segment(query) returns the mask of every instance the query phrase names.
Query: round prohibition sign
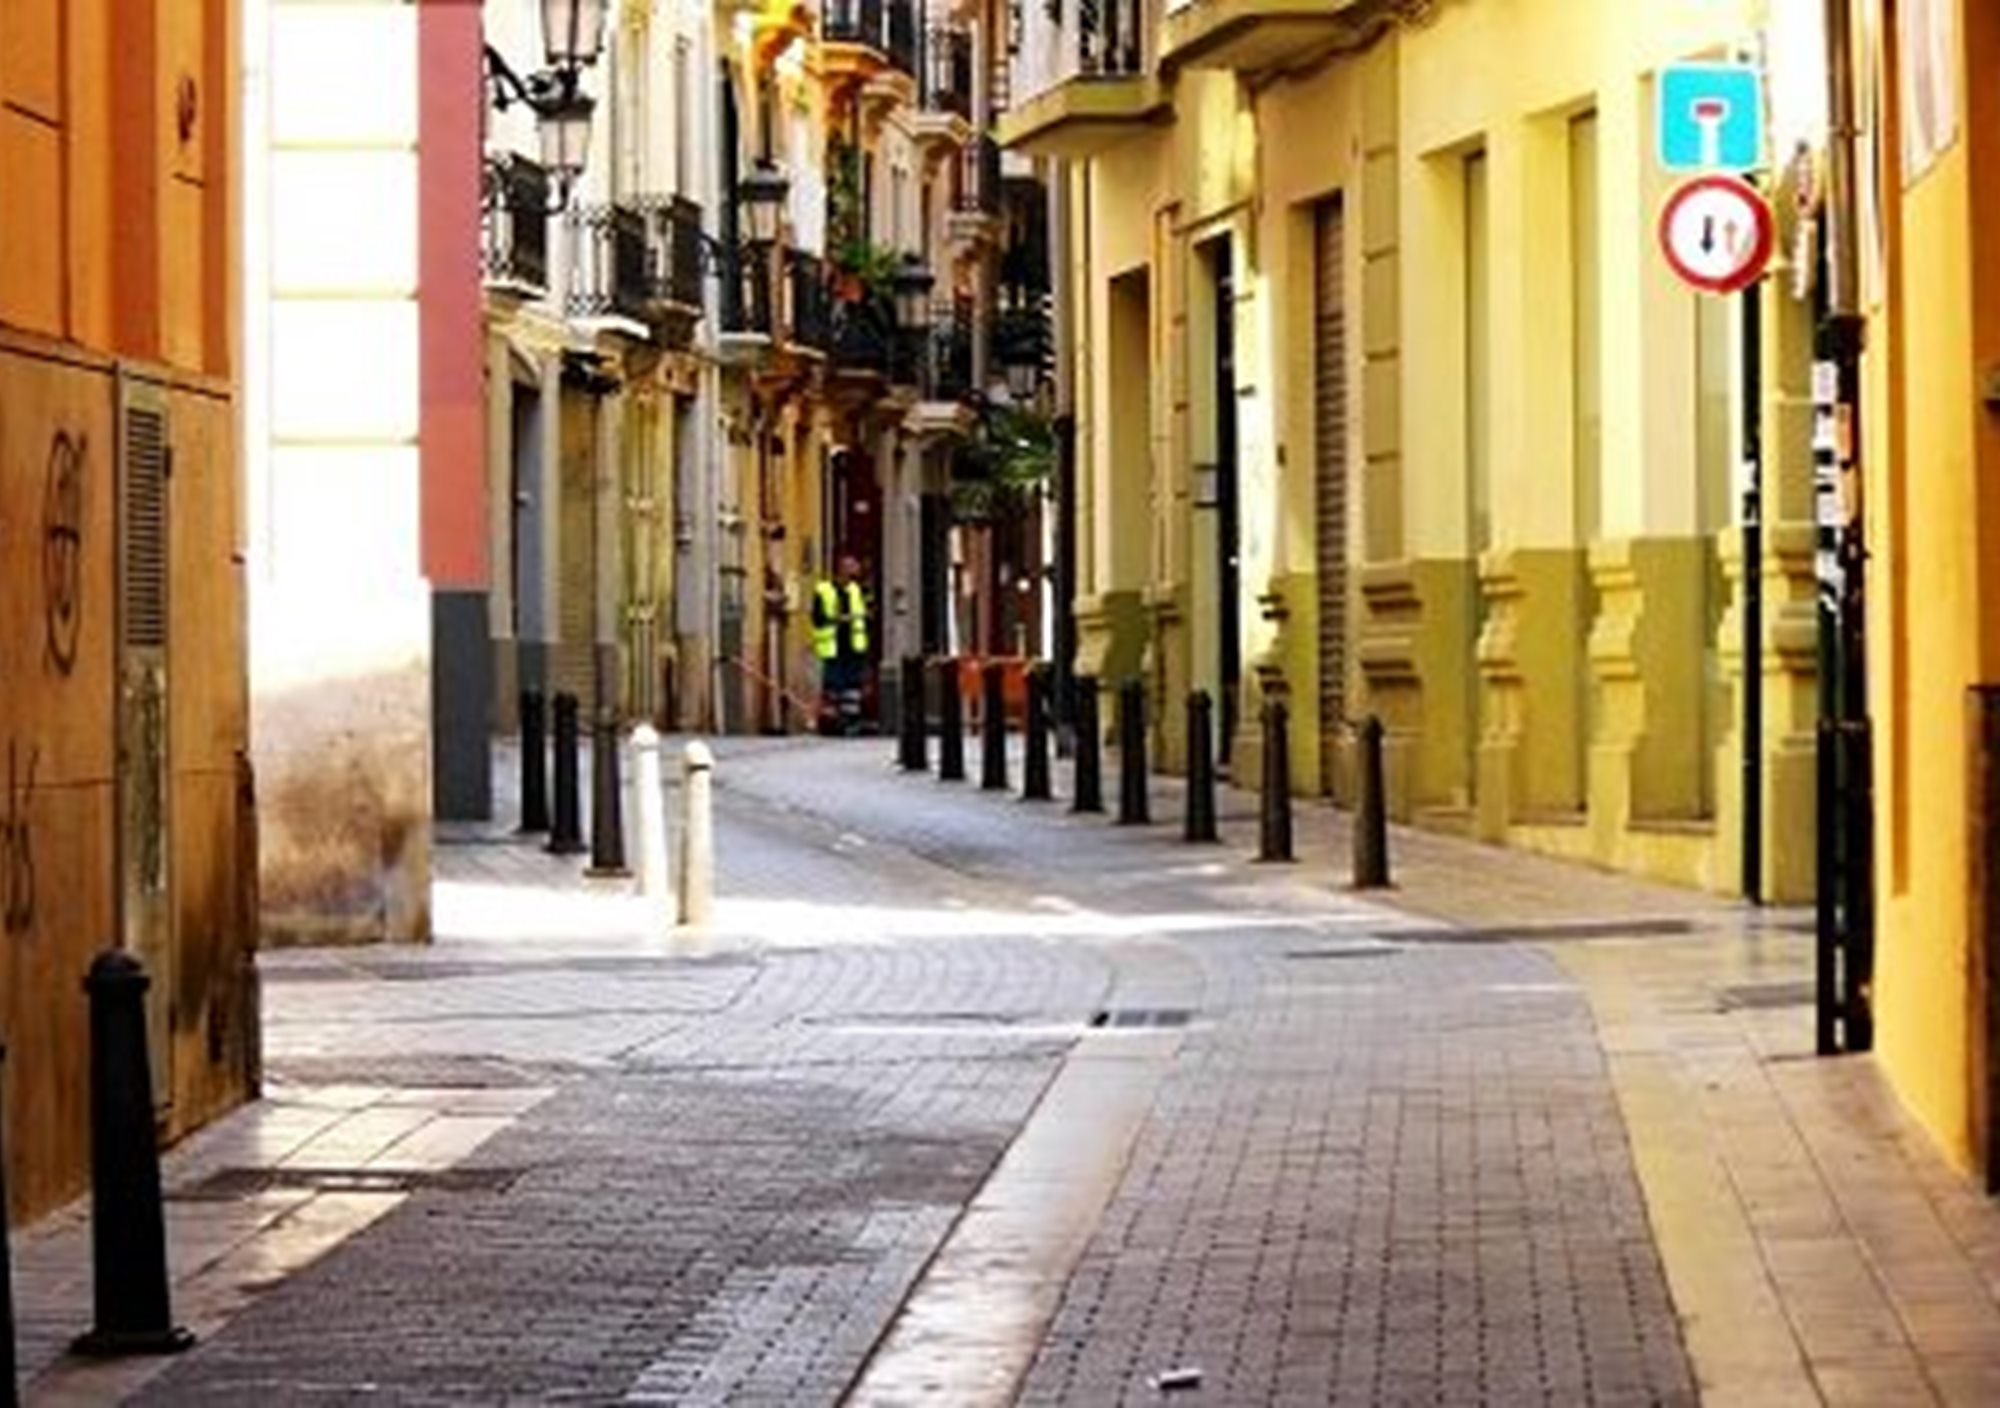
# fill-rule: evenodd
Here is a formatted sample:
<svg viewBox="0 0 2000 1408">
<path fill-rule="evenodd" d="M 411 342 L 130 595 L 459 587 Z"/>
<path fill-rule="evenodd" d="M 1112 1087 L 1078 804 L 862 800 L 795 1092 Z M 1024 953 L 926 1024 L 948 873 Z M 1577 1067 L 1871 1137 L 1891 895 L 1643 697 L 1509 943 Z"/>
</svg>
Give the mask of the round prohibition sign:
<svg viewBox="0 0 2000 1408">
<path fill-rule="evenodd" d="M 1667 260 L 1678 277 L 1698 290 L 1726 295 L 1744 289 L 1761 277 L 1773 253 L 1776 232 L 1770 206 L 1750 184 L 1734 176 L 1707 175 L 1685 182 L 1668 198 L 1659 217 L 1659 238 Z"/>
</svg>

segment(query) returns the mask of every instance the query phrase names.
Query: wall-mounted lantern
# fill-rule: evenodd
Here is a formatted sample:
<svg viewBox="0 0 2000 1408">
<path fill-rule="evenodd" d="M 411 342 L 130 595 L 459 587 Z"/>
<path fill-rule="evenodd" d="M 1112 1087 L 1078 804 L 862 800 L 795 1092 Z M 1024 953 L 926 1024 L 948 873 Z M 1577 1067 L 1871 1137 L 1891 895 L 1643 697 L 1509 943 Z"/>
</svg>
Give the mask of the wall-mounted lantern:
<svg viewBox="0 0 2000 1408">
<path fill-rule="evenodd" d="M 536 113 L 542 160 L 554 195 L 549 213 L 557 213 L 567 205 L 570 190 L 587 162 L 595 101 L 581 89 L 581 70 L 595 64 L 602 53 L 606 13 L 605 0 L 542 0 L 541 7 L 546 68 L 524 75 L 517 73 L 491 43 L 484 47 L 487 86 L 493 110 L 503 112 L 518 102 Z"/>
</svg>

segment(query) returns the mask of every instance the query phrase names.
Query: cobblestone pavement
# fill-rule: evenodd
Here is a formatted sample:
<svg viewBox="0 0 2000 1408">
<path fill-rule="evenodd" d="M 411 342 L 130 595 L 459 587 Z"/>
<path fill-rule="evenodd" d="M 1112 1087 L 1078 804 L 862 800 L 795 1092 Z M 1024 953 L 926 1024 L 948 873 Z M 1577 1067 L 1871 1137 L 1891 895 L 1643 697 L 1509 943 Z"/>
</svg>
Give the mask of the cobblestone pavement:
<svg viewBox="0 0 2000 1408">
<path fill-rule="evenodd" d="M 730 760 L 731 788 L 843 820 L 851 829 L 971 874 L 1033 883 L 1082 905 L 1120 932 L 1165 932 L 1193 969 L 1181 979 L 1189 1027 L 1116 1191 L 1080 1259 L 1020 1393 L 1024 1403 L 1154 1403 L 1156 1375 L 1198 1368 L 1203 1387 L 1174 1399 L 1218 1403 L 1691 1403 L 1695 1393 L 1584 995 L 1542 952 L 1518 945 L 1446 943 L 1436 924 L 1338 894 L 1308 870 L 1251 871 L 1205 848 L 1176 846 L 1166 825 L 1138 831 L 997 798 L 971 804 L 962 790 L 913 779 L 867 788 L 868 761 L 855 755 L 807 774 L 769 752 Z M 1240 796 L 1224 808 L 1225 822 L 1250 820 Z M 1173 795 L 1166 787 L 1154 814 L 1171 824 Z"/>
<path fill-rule="evenodd" d="M 836 1403 L 859 1382 L 861 1402 L 1156 1403 L 1158 1375 L 1192 1369 L 1200 1385 L 1167 1396 L 1180 1403 L 1687 1403 L 1696 1393 L 1584 990 L 1538 948 L 1456 941 L 1434 921 L 1337 893 L 1311 868 L 1247 868 L 1237 853 L 891 773 L 883 744 L 725 744 L 718 776 L 722 906 L 716 931 L 692 952 L 647 929 L 619 891 L 584 891 L 569 865 L 487 835 L 440 846 L 442 940 L 430 950 L 272 954 L 266 968 L 271 1069 L 300 1084 L 538 1093 L 446 1170 L 410 1180 L 408 1193 L 319 1260 L 253 1297 L 201 1346 L 138 1389 L 140 1401 Z M 983 1209 L 1035 1206 L 1005 1198 L 1009 1152 L 1040 1142 L 1057 1168 L 1090 1153 L 1103 1177 L 1028 1185 L 1076 1235 L 1041 1244 L 1031 1278 L 1050 1292 L 1009 1310 L 1008 1331 L 905 1376 L 863 1374 L 923 1337 L 923 1312 Z M 1090 1104 L 1053 1095 L 1086 1055 L 1121 1073 L 1130 1120 L 1091 1119 Z M 1223 811 L 1240 842 L 1244 803 Z"/>
</svg>

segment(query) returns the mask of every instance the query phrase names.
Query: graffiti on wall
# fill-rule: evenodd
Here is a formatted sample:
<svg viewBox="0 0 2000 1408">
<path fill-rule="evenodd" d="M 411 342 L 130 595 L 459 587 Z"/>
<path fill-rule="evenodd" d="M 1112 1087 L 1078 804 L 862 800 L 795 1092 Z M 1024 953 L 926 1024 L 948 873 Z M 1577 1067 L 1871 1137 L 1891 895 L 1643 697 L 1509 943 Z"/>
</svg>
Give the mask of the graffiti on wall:
<svg viewBox="0 0 2000 1408">
<path fill-rule="evenodd" d="M 44 492 L 42 561 L 46 651 L 49 663 L 63 676 L 71 675 L 76 664 L 82 617 L 81 587 L 82 579 L 86 437 L 58 429 L 50 443 Z"/>
<path fill-rule="evenodd" d="M 0 795 L 0 929 L 9 934 L 24 933 L 33 927 L 36 913 L 37 893 L 31 814 L 40 750 L 30 747 L 23 767 L 18 744 L 9 741 L 4 795 Z"/>
</svg>

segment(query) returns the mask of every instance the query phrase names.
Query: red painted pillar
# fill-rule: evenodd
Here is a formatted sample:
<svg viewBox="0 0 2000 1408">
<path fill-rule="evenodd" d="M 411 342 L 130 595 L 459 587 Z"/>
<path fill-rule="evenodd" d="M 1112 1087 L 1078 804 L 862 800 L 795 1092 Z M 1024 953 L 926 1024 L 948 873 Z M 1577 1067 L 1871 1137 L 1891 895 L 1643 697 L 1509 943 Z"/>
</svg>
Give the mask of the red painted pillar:
<svg viewBox="0 0 2000 1408">
<path fill-rule="evenodd" d="M 441 820 L 481 820 L 491 816 L 491 761 L 487 721 L 493 690 L 488 598 L 490 592 L 480 239 L 482 43 L 481 6 L 462 0 L 422 0 L 419 11 L 419 235 L 421 562 L 432 591 L 432 730 L 434 815 Z"/>
</svg>

